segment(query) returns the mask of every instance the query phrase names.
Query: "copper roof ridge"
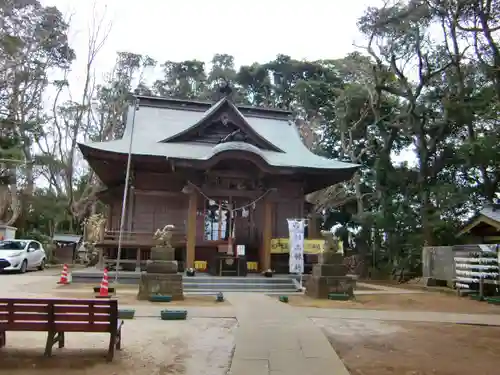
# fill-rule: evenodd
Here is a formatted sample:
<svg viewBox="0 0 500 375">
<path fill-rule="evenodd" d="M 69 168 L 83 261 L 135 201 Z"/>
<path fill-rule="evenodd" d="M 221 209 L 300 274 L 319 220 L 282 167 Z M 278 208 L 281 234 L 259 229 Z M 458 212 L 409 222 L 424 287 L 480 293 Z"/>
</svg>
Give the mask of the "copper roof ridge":
<svg viewBox="0 0 500 375">
<path fill-rule="evenodd" d="M 133 95 L 137 98 L 141 100 L 169 104 L 200 106 L 209 108 L 215 105 L 215 104 L 221 100 L 213 101 L 208 101 L 193 99 L 181 99 L 169 97 L 152 96 L 142 95 Z M 234 104 L 239 110 L 250 111 L 280 115 L 284 116 L 287 115 L 291 115 L 293 111 L 278 108 L 262 107 L 253 106 L 247 105 L 242 105 L 235 103 Z M 143 107 L 144 103 L 140 101 L 139 105 Z"/>
</svg>

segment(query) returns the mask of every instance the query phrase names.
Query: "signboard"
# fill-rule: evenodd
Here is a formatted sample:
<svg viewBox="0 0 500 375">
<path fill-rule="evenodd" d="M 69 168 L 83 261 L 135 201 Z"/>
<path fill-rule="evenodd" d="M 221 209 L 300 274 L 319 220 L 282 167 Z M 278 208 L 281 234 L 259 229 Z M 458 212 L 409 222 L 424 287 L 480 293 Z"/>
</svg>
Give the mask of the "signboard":
<svg viewBox="0 0 500 375">
<path fill-rule="evenodd" d="M 301 219 L 288 219 L 288 224 L 290 236 L 289 239 L 289 245 L 290 251 L 289 260 L 289 272 L 292 273 L 302 274 L 304 271 L 304 237 L 305 221 Z"/>
<path fill-rule="evenodd" d="M 245 245 L 238 245 L 236 246 L 237 256 L 241 257 L 245 256 Z"/>
<path fill-rule="evenodd" d="M 324 251 L 325 241 L 321 239 L 304 239 L 304 254 L 318 254 Z M 289 238 L 275 238 L 271 240 L 271 254 L 284 254 L 289 253 Z"/>
<path fill-rule="evenodd" d="M 1 240 L 7 239 L 5 240 L 14 239 L 15 239 L 16 233 L 17 228 L 0 224 L 0 234 Z"/>
</svg>

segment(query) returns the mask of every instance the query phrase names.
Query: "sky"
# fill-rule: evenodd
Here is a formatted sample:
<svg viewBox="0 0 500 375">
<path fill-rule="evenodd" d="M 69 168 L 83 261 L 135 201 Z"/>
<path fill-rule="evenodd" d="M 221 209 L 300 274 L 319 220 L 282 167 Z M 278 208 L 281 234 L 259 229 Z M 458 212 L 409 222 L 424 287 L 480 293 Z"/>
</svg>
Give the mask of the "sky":
<svg viewBox="0 0 500 375">
<path fill-rule="evenodd" d="M 99 56 L 99 68 L 106 72 L 114 65 L 116 51 L 127 51 L 151 56 L 162 62 L 169 60 L 199 59 L 208 62 L 215 53 L 227 53 L 234 56 L 237 65 L 243 65 L 258 61 L 267 61 L 273 59 L 280 52 L 298 59 L 338 58 L 353 50 L 353 41 L 362 42 L 356 26 L 357 20 L 368 6 L 380 4 L 380 0 L 360 0 L 340 1 L 314 0 L 302 1 L 266 0 L 240 1 L 218 0 L 140 0 L 41 0 L 42 4 L 55 6 L 67 17 L 71 17 L 71 44 L 78 55 L 84 58 L 89 27 L 95 15 L 100 18 L 104 17 L 106 24 L 112 23 L 111 32 L 105 46 Z"/>
<path fill-rule="evenodd" d="M 102 20 L 103 29 L 110 28 L 109 36 L 95 63 L 95 76 L 98 81 L 111 71 L 118 51 L 125 51 L 151 56 L 161 63 L 168 60 L 178 60 L 196 59 L 209 62 L 215 53 L 226 53 L 234 56 L 237 66 L 272 60 L 279 53 L 286 54 L 298 59 L 309 59 L 340 58 L 356 49 L 355 45 L 361 45 L 365 43 L 357 28 L 356 22 L 367 7 L 381 5 L 381 0 L 329 0 L 286 1 L 282 0 L 254 0 L 250 2 L 223 0 L 140 0 L 41 0 L 41 4 L 55 6 L 70 20 L 70 43 L 76 52 L 77 58 L 69 78 L 73 94 L 81 90 L 79 84 L 84 80 L 85 58 L 89 34 L 93 22 Z M 408 160 L 408 154 L 395 157 L 399 161 Z"/>
</svg>

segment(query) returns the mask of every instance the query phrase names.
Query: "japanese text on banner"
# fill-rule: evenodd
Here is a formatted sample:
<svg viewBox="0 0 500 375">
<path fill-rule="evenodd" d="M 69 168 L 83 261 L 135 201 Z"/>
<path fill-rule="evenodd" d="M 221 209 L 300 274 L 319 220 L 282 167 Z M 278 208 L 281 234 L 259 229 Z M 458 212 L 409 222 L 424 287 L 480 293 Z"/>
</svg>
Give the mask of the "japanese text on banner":
<svg viewBox="0 0 500 375">
<path fill-rule="evenodd" d="M 302 274 L 304 271 L 304 233 L 305 221 L 298 219 L 288 219 L 289 233 L 289 245 L 290 249 L 289 262 L 289 272 Z"/>
</svg>

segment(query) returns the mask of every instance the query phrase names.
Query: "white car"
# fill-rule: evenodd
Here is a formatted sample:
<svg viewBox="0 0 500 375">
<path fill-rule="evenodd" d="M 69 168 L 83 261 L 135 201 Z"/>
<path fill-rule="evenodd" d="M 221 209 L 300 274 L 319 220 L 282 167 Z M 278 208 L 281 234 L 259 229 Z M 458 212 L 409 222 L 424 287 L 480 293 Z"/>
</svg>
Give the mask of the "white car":
<svg viewBox="0 0 500 375">
<path fill-rule="evenodd" d="M 29 269 L 37 269 L 42 270 L 45 268 L 46 260 L 46 254 L 40 242 L 32 240 L 20 240 L 15 239 L 11 240 L 4 240 L 0 241 L 0 271 L 18 271 L 22 273 L 26 272 Z"/>
</svg>

